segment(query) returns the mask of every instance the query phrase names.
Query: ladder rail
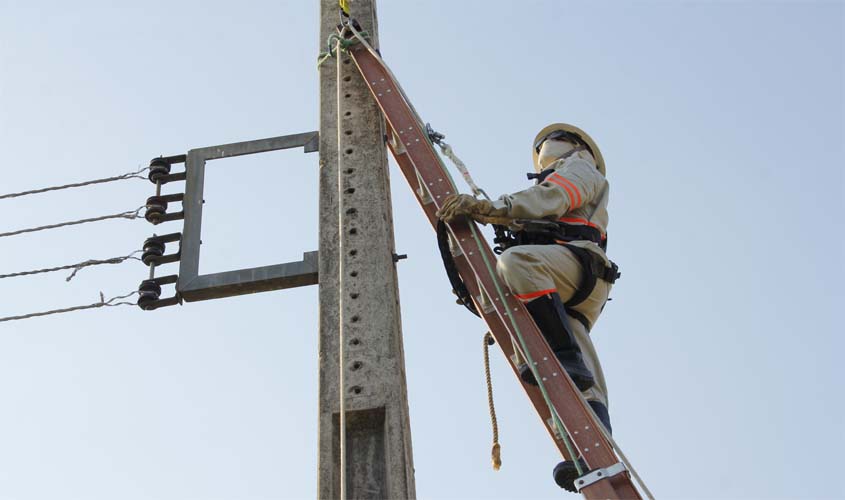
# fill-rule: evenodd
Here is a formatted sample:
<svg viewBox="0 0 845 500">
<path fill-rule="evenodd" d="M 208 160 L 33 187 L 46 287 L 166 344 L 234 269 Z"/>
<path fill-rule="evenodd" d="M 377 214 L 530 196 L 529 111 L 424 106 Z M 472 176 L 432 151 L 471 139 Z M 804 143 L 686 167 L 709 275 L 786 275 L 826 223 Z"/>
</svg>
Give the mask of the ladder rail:
<svg viewBox="0 0 845 500">
<path fill-rule="evenodd" d="M 456 264 L 484 319 L 515 373 L 517 369 L 512 360 L 511 336 L 515 333 L 511 321 L 522 333 L 523 346 L 534 360 L 537 373 L 547 389 L 549 405 L 538 388 L 521 384 L 565 459 L 570 458 L 564 443 L 544 421 L 551 413 L 550 404 L 589 469 L 607 469 L 617 464 L 619 459 L 595 422 L 581 395 L 559 363 L 523 304 L 507 290 L 500 299 L 495 280 L 488 266 L 497 259 L 486 241 L 473 235 L 478 231 L 473 221 L 460 221 L 447 225 L 457 250 Z M 441 160 L 429 140 L 418 116 L 388 69 L 370 47 L 358 43 L 349 48 L 348 55 L 355 63 L 383 114 L 389 134 L 388 145 L 432 226 L 437 222 L 435 213 L 445 199 L 456 191 Z M 594 482 L 580 491 L 586 498 L 641 498 L 628 473 L 624 471 Z M 492 310 L 484 312 L 477 298 L 483 293 L 491 299 Z"/>
</svg>

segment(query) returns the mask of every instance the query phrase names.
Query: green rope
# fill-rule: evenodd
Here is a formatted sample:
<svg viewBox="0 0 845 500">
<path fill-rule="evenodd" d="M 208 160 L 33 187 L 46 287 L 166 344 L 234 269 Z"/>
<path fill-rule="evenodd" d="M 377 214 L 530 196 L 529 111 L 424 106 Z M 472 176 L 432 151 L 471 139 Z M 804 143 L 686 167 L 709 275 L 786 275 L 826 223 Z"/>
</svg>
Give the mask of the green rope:
<svg viewBox="0 0 845 500">
<path fill-rule="evenodd" d="M 481 254 L 488 272 L 496 288 L 496 291 L 519 341 L 529 367 L 531 369 L 546 404 L 567 450 L 572 458 L 579 475 L 583 475 L 583 471 L 569 436 L 552 403 L 548 392 L 536 369 L 521 332 L 509 308 L 503 291 L 498 281 L 495 269 L 491 266 L 486 252 L 481 251 Z M 449 171 L 438 155 L 438 160 L 450 183 L 453 191 L 457 192 L 457 187 Z M 481 238 L 475 224 L 469 223 L 476 244 L 481 247 Z M 429 139 L 429 144 L 433 147 Z"/>
<path fill-rule="evenodd" d="M 328 38 L 326 44 L 327 47 L 325 52 L 321 52 L 318 56 L 317 67 L 318 71 L 324 62 L 328 59 L 336 57 L 336 49 L 339 45 L 341 52 L 347 52 L 350 47 L 361 42 L 357 38 L 347 39 L 343 38 L 337 34 L 332 33 Z M 365 30 L 360 34 L 365 37 L 369 35 Z"/>
</svg>

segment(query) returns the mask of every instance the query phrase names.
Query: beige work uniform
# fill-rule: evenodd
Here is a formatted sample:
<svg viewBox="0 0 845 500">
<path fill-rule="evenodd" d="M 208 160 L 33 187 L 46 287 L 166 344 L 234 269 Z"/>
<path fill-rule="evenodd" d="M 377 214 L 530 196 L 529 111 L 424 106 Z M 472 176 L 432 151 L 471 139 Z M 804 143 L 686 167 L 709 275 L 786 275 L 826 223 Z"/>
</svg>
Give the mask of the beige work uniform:
<svg viewBox="0 0 845 500">
<path fill-rule="evenodd" d="M 569 158 L 552 163 L 549 167 L 556 170 L 541 183 L 511 195 L 505 195 L 492 203 L 497 208 L 507 208 L 510 218 L 558 220 L 565 223 L 587 225 L 598 229 L 604 239 L 608 222 L 607 208 L 609 189 L 608 181 L 597 169 L 588 154 L 576 154 Z M 545 245 L 522 245 L 509 248 L 500 256 L 497 266 L 498 273 L 517 297 L 525 301 L 556 291 L 564 303 L 573 296 L 581 282 L 582 267 L 573 253 L 563 245 Z M 586 327 L 579 321 L 570 318 L 569 322 L 583 355 L 584 361 L 595 377 L 595 385 L 583 393 L 586 399 L 608 404 L 606 383 L 598 357 Z M 601 279 L 597 279 L 595 288 L 587 299 L 572 308 L 585 316 L 594 325 L 608 297 L 612 285 Z M 589 241 L 576 241 L 568 244 L 582 247 L 597 254 L 610 266 L 607 256 L 597 243 Z"/>
</svg>

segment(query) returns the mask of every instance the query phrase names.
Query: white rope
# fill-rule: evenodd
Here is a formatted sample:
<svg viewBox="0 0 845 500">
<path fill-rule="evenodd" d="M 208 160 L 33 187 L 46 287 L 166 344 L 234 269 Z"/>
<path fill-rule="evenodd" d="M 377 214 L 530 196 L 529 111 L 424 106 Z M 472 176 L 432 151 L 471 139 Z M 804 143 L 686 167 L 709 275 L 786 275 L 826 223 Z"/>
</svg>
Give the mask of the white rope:
<svg viewBox="0 0 845 500">
<path fill-rule="evenodd" d="M 471 189 L 474 196 L 482 196 L 489 201 L 490 198 L 485 191 L 477 186 L 466 166 L 454 153 L 452 147 L 448 144 L 442 141 L 437 143 L 442 153 L 448 158 L 449 158 L 461 174 L 465 181 Z"/>
</svg>

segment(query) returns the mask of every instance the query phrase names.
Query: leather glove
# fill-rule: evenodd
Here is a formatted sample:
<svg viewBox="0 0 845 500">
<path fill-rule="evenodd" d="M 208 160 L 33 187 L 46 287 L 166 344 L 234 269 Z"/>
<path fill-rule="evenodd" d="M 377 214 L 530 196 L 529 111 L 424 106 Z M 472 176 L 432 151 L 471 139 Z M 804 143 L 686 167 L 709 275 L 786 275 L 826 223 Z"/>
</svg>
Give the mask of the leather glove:
<svg viewBox="0 0 845 500">
<path fill-rule="evenodd" d="M 510 220 L 507 216 L 507 208 L 494 208 L 491 202 L 486 200 L 479 200 L 468 194 L 457 194 L 448 197 L 436 215 L 442 220 L 447 223 L 451 222 L 461 216 L 467 216 L 482 223 L 505 223 Z"/>
</svg>

